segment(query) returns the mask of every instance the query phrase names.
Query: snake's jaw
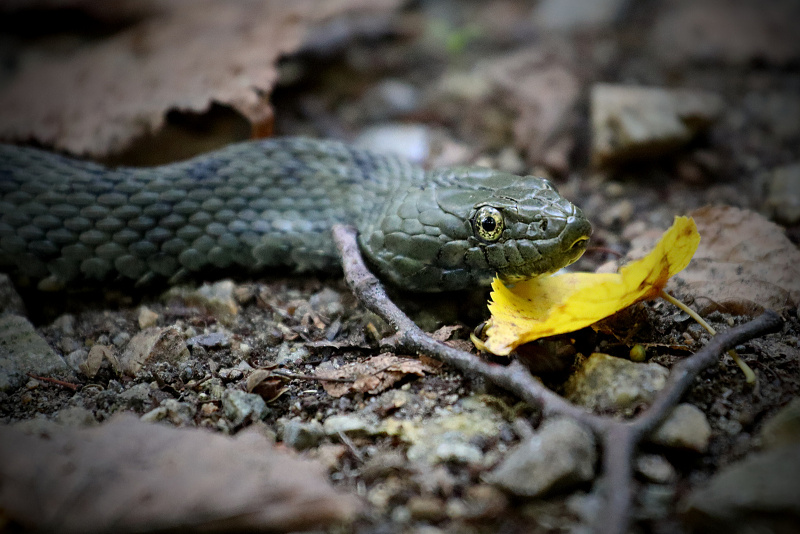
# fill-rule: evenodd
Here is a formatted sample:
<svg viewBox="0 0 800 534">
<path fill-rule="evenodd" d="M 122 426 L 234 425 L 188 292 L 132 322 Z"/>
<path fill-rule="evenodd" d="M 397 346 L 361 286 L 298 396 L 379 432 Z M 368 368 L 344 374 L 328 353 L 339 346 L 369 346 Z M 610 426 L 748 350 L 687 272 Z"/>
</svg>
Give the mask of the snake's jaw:
<svg viewBox="0 0 800 534">
<path fill-rule="evenodd" d="M 497 269 L 499 277 L 506 283 L 514 283 L 544 275 L 551 274 L 577 261 L 586 250 L 592 231 L 591 225 L 579 208 L 562 199 L 559 203 L 553 204 L 543 211 L 544 215 L 527 224 L 518 223 L 510 228 L 510 235 L 503 245 L 507 249 L 506 258 L 511 261 Z"/>
</svg>

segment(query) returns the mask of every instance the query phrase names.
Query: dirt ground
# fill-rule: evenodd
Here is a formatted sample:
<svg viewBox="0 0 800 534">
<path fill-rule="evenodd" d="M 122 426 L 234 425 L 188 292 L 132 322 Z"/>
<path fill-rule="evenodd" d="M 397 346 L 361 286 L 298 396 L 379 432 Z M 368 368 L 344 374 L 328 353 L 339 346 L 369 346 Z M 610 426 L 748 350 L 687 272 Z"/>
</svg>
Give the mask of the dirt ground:
<svg viewBox="0 0 800 534">
<path fill-rule="evenodd" d="M 385 11 L 378 22 L 315 26 L 317 37 L 276 58 L 276 83 L 268 98 L 274 117 L 258 123 L 222 99 L 202 111 L 183 112 L 180 101 L 164 106 L 164 124 L 117 146 L 87 143 L 76 150 L 110 164 L 143 165 L 162 163 L 269 131 L 276 135 L 301 135 L 361 142 L 383 127 L 410 158 L 423 146 L 422 165 L 478 164 L 550 176 L 563 195 L 582 208 L 595 228 L 589 251 L 572 268 L 589 272 L 625 256 L 637 240 L 660 234 L 674 218 L 706 205 L 727 205 L 758 213 L 782 227 L 795 250 L 800 240 L 800 217 L 777 206 L 771 194 L 775 172 L 800 161 L 800 46 L 788 42 L 784 21 L 799 13 L 795 2 L 775 2 L 762 9 L 749 2 L 612 2 L 596 20 L 577 9 L 546 8 L 555 2 L 463 2 L 420 1 Z M 316 380 L 321 372 L 369 362 L 389 327 L 355 300 L 339 274 L 301 275 L 270 273 L 220 273 L 234 284 L 215 286 L 216 298 L 199 293 L 195 288 L 221 280 L 215 275 L 180 288 L 116 286 L 48 294 L 18 285 L 28 318 L 50 347 L 73 368 L 53 375 L 68 385 L 33 378 L 0 394 L 0 421 L 7 425 L 42 418 L 56 420 L 70 408 L 86 423 L 103 423 L 119 412 L 130 412 L 179 427 L 202 427 L 228 436 L 256 426 L 285 452 L 320 462 L 335 490 L 360 498 L 361 510 L 343 524 L 320 526 L 324 532 L 585 532 L 591 480 L 531 499 L 498 489 L 485 476 L 541 421 L 540 413 L 477 376 L 465 376 L 449 367 L 404 368 L 371 389 Z M 758 375 L 758 388 L 749 386 L 728 356 L 701 375 L 683 400 L 704 412 L 712 432 L 703 452 L 646 444 L 642 452 L 668 460 L 675 474 L 661 484 L 639 479 L 634 532 L 680 533 L 699 528 L 681 513 L 686 499 L 722 469 L 761 449 L 762 425 L 800 393 L 800 328 L 795 301 L 778 308 L 786 323 L 782 332 L 749 342 L 738 351 Z M 663 301 L 650 301 L 614 318 L 612 331 L 588 329 L 525 349 L 527 361 L 557 393 L 590 353 L 603 352 L 628 359 L 633 344 L 645 346 L 647 362 L 670 367 L 709 340 L 688 317 Z M 593 93 L 599 83 L 706 91 L 722 105 L 699 119 L 686 138 L 631 149 L 612 146 L 604 156 L 593 142 L 598 130 L 592 119 Z M 9 8 L 2 26 L 5 88 L 39 55 L 79 53 L 83 47 L 112 38 L 138 22 L 73 2 L 57 10 L 44 1 L 34 8 Z M 410 295 L 392 292 L 398 303 L 427 332 L 454 325 L 453 342 L 469 348 L 469 332 L 488 316 L 486 290 L 471 294 Z M 388 418 L 425 430 L 427 423 L 478 413 L 493 411 L 497 431 L 465 430 L 466 441 L 481 457 L 455 456 L 436 461 L 410 452 L 422 438 L 379 426 Z M 106 347 L 121 361 L 131 340 L 147 327 L 174 328 L 189 350 L 180 359 L 159 362 L 157 354 L 137 369 L 105 359 L 90 378 L 85 366 L 94 345 Z M 675 290 L 720 331 L 747 320 L 753 303 L 714 307 L 698 288 Z M 266 400 L 266 408 L 255 413 L 232 409 L 223 400 L 226 390 L 254 392 Z M 4 129 L 5 139 L 68 150 L 69 142 Z M 334 416 L 350 416 L 345 429 L 327 428 Z M 24 530 L 18 519 L 0 516 L 11 532 Z M 251 377 L 257 369 L 273 371 L 259 387 Z M 787 295 L 798 289 L 797 278 L 781 284 Z M 463 405 L 465 398 L 479 402 L 481 409 Z"/>
</svg>

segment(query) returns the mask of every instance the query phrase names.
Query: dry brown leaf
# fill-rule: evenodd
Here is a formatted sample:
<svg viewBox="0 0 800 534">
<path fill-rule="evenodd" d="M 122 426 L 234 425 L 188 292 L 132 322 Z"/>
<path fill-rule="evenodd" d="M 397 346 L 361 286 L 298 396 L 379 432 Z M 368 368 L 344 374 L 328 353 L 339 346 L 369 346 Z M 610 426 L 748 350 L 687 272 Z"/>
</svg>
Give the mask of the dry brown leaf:
<svg viewBox="0 0 800 534">
<path fill-rule="evenodd" d="M 132 414 L 119 414 L 103 426 L 81 429 L 53 426 L 42 436 L 28 435 L 12 427 L 4 427 L 0 437 L 0 508 L 5 519 L 17 522 L 30 529 L 67 533 L 173 531 L 291 531 L 317 528 L 351 518 L 357 509 L 357 500 L 330 486 L 320 466 L 276 450 L 264 436 L 255 431 L 245 431 L 232 438 L 200 429 L 178 429 L 164 425 L 144 423 Z"/>
<path fill-rule="evenodd" d="M 678 275 L 667 289 L 692 295 L 700 306 L 709 305 L 704 311 L 718 309 L 739 314 L 756 314 L 768 308 L 779 311 L 800 305 L 800 250 L 787 238 L 783 229 L 755 212 L 727 206 L 701 208 L 692 213 L 701 237 L 700 245 L 692 261 L 686 269 Z"/>
<path fill-rule="evenodd" d="M 344 365 L 338 368 L 326 363 L 319 366 L 315 374 L 318 378 L 335 379 L 349 379 L 354 381 L 347 383 L 323 381 L 323 387 L 328 394 L 334 397 L 339 397 L 353 393 L 364 393 L 377 394 L 387 389 L 408 375 L 424 376 L 425 373 L 434 373 L 438 367 L 429 363 L 413 358 L 402 358 L 389 353 L 385 353 L 365 360 Z"/>
<path fill-rule="evenodd" d="M 277 79 L 276 61 L 281 57 L 320 37 L 324 25 L 353 16 L 384 15 L 400 4 L 399 0 L 285 0 L 259 1 L 217 0 L 166 0 L 147 4 L 150 9 L 141 9 L 142 20 L 107 38 L 87 43 L 68 55 L 47 56 L 25 63 L 15 78 L 0 91 L 0 138 L 11 141 L 37 141 L 42 144 L 76 154 L 104 157 L 127 148 L 134 139 L 157 132 L 164 125 L 165 115 L 169 110 L 199 113 L 207 111 L 214 102 L 230 106 L 251 122 L 255 134 L 266 134 L 273 114 L 267 98 Z M 128 13 L 132 8 L 124 2 L 123 10 Z"/>
</svg>

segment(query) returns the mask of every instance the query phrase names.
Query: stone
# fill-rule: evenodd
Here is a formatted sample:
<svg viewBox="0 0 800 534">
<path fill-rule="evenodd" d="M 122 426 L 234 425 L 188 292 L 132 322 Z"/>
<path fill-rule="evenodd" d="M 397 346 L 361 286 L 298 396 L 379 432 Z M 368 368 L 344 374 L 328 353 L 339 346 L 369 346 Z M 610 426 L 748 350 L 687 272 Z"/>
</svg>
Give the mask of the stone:
<svg viewBox="0 0 800 534">
<path fill-rule="evenodd" d="M 162 362 L 178 363 L 186 360 L 189 356 L 189 350 L 178 328 L 174 326 L 165 328 L 152 327 L 137 334 L 129 341 L 119 360 L 121 368 L 124 372 L 135 377 L 147 363 Z"/>
<path fill-rule="evenodd" d="M 65 426 L 80 427 L 84 427 L 95 426 L 99 424 L 93 413 L 89 410 L 80 406 L 72 406 L 70 407 L 62 408 L 56 413 L 55 420 L 60 424 Z"/>
<path fill-rule="evenodd" d="M 194 336 L 186 340 L 186 345 L 193 350 L 195 346 L 200 346 L 206 349 L 218 349 L 230 346 L 230 336 L 225 332 L 213 332 Z"/>
<path fill-rule="evenodd" d="M 298 344 L 282 343 L 278 350 L 278 353 L 275 359 L 275 364 L 280 366 L 289 364 L 302 362 L 311 355 L 311 353 L 308 348 L 303 345 Z"/>
<path fill-rule="evenodd" d="M 483 441 L 497 438 L 506 426 L 501 414 L 493 408 L 474 398 L 468 397 L 461 400 L 455 405 L 442 410 L 435 416 L 419 425 L 409 421 L 400 421 L 395 430 L 391 430 L 394 419 L 388 419 L 383 423 L 389 434 L 397 435 L 411 444 L 407 452 L 408 459 L 413 462 L 427 463 L 432 465 L 449 461 L 488 466 L 496 461 L 496 454 L 485 454 L 477 444 Z"/>
<path fill-rule="evenodd" d="M 593 0 L 589 2 L 582 0 L 543 0 L 538 3 L 533 13 L 534 24 L 544 29 L 567 31 L 601 29 L 608 27 L 615 23 L 623 12 L 630 0 Z"/>
<path fill-rule="evenodd" d="M 702 487 L 695 489 L 682 504 L 684 519 L 699 532 L 767 532 L 784 533 L 797 532 L 796 528 L 800 523 L 800 444 L 793 444 L 749 455 L 744 459 L 723 468 Z"/>
<path fill-rule="evenodd" d="M 698 408 L 690 404 L 683 403 L 676 406 L 667 418 L 655 431 L 649 438 L 650 442 L 667 447 L 691 450 L 697 452 L 703 452 L 707 450 L 711 434 L 711 427 L 704 413 Z"/>
<path fill-rule="evenodd" d="M 800 444 L 800 396 L 793 399 L 772 417 L 766 421 L 761 430 L 760 435 L 764 448 L 776 448 L 787 445 L 793 445 Z"/>
<path fill-rule="evenodd" d="M 36 331 L 31 323 L 25 318 L 17 315 L 7 314 L 0 317 L 0 391 L 8 392 L 25 384 L 29 379 L 27 373 L 39 376 L 49 376 L 56 373 L 63 373 L 69 371 L 69 367 L 63 359 L 57 355 L 44 339 Z"/>
<path fill-rule="evenodd" d="M 5 314 L 12 314 L 22 316 L 26 316 L 26 309 L 23 301 L 7 274 L 0 273 L 0 315 Z"/>
<path fill-rule="evenodd" d="M 665 484 L 673 481 L 677 476 L 675 468 L 662 456 L 654 454 L 641 454 L 636 458 L 635 465 L 636 471 L 649 482 L 660 484 Z"/>
<path fill-rule="evenodd" d="M 336 415 L 328 417 L 323 424 L 324 433 L 329 436 L 336 437 L 341 433 L 351 437 L 367 436 L 375 434 L 378 430 L 370 422 L 357 415 L 349 414 L 345 415 Z"/>
<path fill-rule="evenodd" d="M 777 168 L 770 173 L 767 183 L 767 191 L 766 206 L 775 220 L 788 226 L 795 225 L 800 222 L 800 162 Z"/>
<path fill-rule="evenodd" d="M 160 406 L 142 415 L 140 419 L 145 422 L 151 423 L 155 422 L 166 421 L 176 426 L 192 426 L 195 412 L 194 406 L 192 404 L 181 402 L 176 399 L 165 399 Z"/>
<path fill-rule="evenodd" d="M 606 166 L 637 159 L 657 158 L 671 153 L 684 146 L 698 134 L 709 127 L 722 114 L 723 102 L 719 95 L 705 91 L 685 89 L 669 89 L 657 87 L 641 87 L 607 84 L 595 84 L 591 91 L 592 158 L 595 165 Z"/>
<path fill-rule="evenodd" d="M 565 396 L 571 401 L 595 412 L 610 412 L 621 411 L 626 414 L 631 413 L 636 406 L 651 402 L 657 392 L 664 387 L 669 371 L 656 363 L 638 363 L 601 353 L 593 353 L 583 364 L 579 370 L 569 378 L 565 386 Z"/>
<path fill-rule="evenodd" d="M 593 435 L 575 421 L 565 418 L 555 418 L 545 422 L 537 432 L 523 442 L 515 449 L 486 477 L 487 481 L 495 484 L 516 495 L 528 497 L 536 497 L 571 488 L 594 478 L 597 455 Z"/>
<path fill-rule="evenodd" d="M 151 310 L 145 306 L 141 306 L 138 311 L 137 321 L 139 326 L 140 330 L 144 330 L 151 327 L 155 326 L 157 321 L 159 317 L 159 314 Z"/>
<path fill-rule="evenodd" d="M 379 153 L 386 153 L 397 154 L 414 163 L 423 163 L 427 158 L 430 152 L 430 132 L 428 127 L 422 124 L 397 124 L 387 123 L 366 128 L 355 140 L 353 144 L 358 147 L 370 150 Z"/>
<path fill-rule="evenodd" d="M 221 280 L 212 284 L 205 283 L 199 288 L 175 287 L 166 292 L 166 298 L 177 298 L 183 300 L 188 306 L 199 306 L 207 310 L 223 323 L 230 323 L 239 312 L 239 306 L 236 299 L 236 286 L 232 280 Z"/>
<path fill-rule="evenodd" d="M 298 418 L 293 418 L 283 424 L 282 439 L 285 444 L 299 450 L 305 450 L 317 446 L 325 436 L 325 432 L 321 423 L 315 420 L 308 421 L 304 421 Z"/>
<path fill-rule="evenodd" d="M 227 389 L 222 395 L 222 405 L 225 417 L 231 421 L 235 427 L 247 421 L 255 421 L 263 419 L 267 415 L 269 410 L 264 400 L 258 395 L 244 392 L 244 391 L 232 389 Z"/>
</svg>

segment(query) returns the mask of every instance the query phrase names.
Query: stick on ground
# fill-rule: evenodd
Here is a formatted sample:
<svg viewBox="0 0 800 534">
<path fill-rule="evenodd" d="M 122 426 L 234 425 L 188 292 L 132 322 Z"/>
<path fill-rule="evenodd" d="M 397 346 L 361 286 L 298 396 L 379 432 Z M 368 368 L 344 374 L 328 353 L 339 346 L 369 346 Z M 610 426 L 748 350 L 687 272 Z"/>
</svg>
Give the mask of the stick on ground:
<svg viewBox="0 0 800 534">
<path fill-rule="evenodd" d="M 346 281 L 362 304 L 388 322 L 396 333 L 382 344 L 393 351 L 403 350 L 432 357 L 450 365 L 467 374 L 477 374 L 513 393 L 532 406 L 539 407 L 544 417 L 556 415 L 568 416 L 591 429 L 597 437 L 603 449 L 603 478 L 601 486 L 606 490 L 604 512 L 594 527 L 599 532 L 611 534 L 625 534 L 630 526 L 634 486 L 633 475 L 633 461 L 639 443 L 667 417 L 699 373 L 717 361 L 722 353 L 750 339 L 779 330 L 784 322 L 776 312 L 768 311 L 749 322 L 717 335 L 702 349 L 673 367 L 666 384 L 646 411 L 630 421 L 619 421 L 590 413 L 554 393 L 537 380 L 516 360 L 505 366 L 488 363 L 471 353 L 453 348 L 434 340 L 424 332 L 391 301 L 377 278 L 367 269 L 358 247 L 355 228 L 336 225 L 333 230 L 334 240 L 341 257 Z"/>
</svg>

